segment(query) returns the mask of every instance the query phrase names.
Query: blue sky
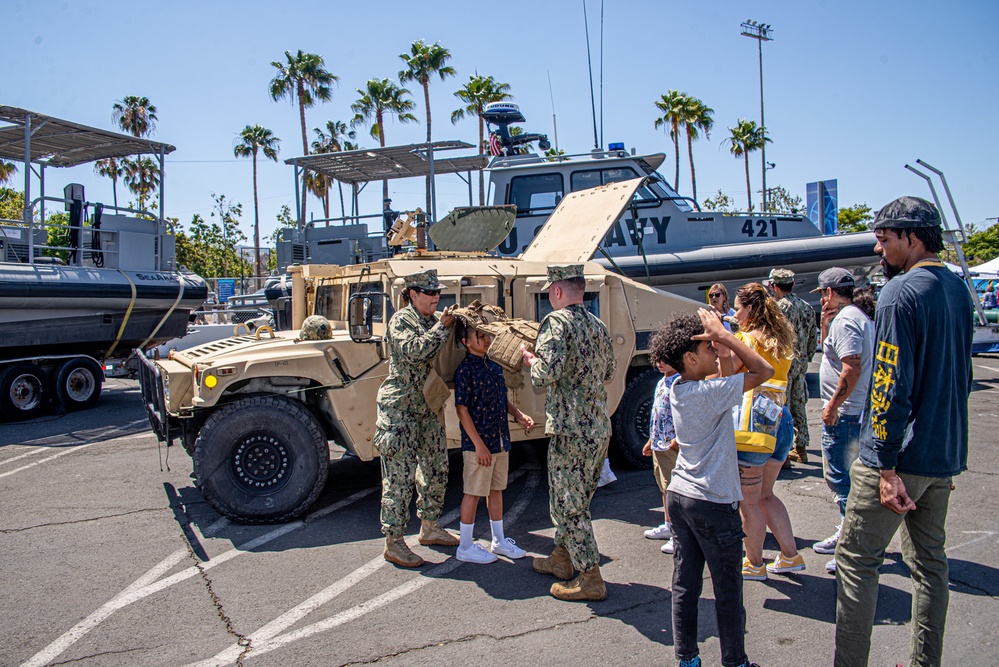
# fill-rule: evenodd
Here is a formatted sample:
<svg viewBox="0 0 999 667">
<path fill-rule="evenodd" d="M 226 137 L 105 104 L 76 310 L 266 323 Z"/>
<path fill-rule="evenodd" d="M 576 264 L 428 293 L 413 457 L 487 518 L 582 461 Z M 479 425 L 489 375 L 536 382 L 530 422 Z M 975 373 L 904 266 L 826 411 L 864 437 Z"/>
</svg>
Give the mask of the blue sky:
<svg viewBox="0 0 999 667">
<path fill-rule="evenodd" d="M 188 224 L 193 214 L 209 215 L 212 191 L 244 204 L 243 232 L 252 235 L 251 163 L 233 158 L 232 144 L 245 124 L 262 124 L 282 139 L 279 163 L 261 163 L 259 181 L 262 234 L 273 231 L 281 204 L 294 204 L 292 169 L 282 161 L 302 153 L 298 112 L 289 101 L 272 102 L 267 87 L 276 71 L 269 63 L 298 48 L 324 56 L 327 69 L 341 77 L 332 101 L 306 110 L 309 131 L 331 119 L 349 120 L 357 89 L 370 77 L 395 77 L 403 65 L 399 57 L 414 40 L 439 41 L 452 52 L 458 77 L 430 85 L 435 139 L 477 140 L 477 125 L 471 118 L 452 126 L 449 114 L 461 105 L 452 93 L 475 72 L 508 83 L 528 122 L 524 129 L 553 135 L 553 96 L 560 147 L 570 153 L 588 152 L 593 142 L 582 5 L 580 0 L 490 3 L 440 1 L 408 2 L 172 2 L 138 3 L 0 0 L 5 27 L 0 103 L 112 130 L 111 104 L 127 95 L 147 95 L 160 111 L 155 138 L 178 147 L 167 159 L 166 213 Z M 876 209 L 903 193 L 929 197 L 925 183 L 902 167 L 920 158 L 945 171 L 963 221 L 986 227 L 985 219 L 999 216 L 993 163 L 999 147 L 994 118 L 999 110 L 999 82 L 995 38 L 999 24 L 999 3 L 993 1 L 835 0 L 674 2 L 617 0 L 606 3 L 604 21 L 604 137 L 646 153 L 664 151 L 669 156 L 659 171 L 672 183 L 672 144 L 662 130 L 654 130 L 655 100 L 670 87 L 698 97 L 715 110 L 715 130 L 694 145 L 699 200 L 721 189 L 745 208 L 744 166 L 721 144 L 739 118 L 760 119 L 757 42 L 740 35 L 740 23 L 748 18 L 773 25 L 774 41 L 763 44 L 766 122 L 773 141 L 766 158 L 776 164 L 767 179 L 804 198 L 806 181 L 838 179 L 841 206 L 865 202 Z M 112 201 L 111 183 L 84 167 L 46 170 L 47 191 L 56 195 L 68 181 L 84 183 L 89 201 Z M 411 85 L 419 123 L 386 127 L 390 145 L 424 140 L 422 91 Z M 467 203 L 467 187 L 453 175 L 438 180 L 438 210 Z M 395 208 L 413 208 L 423 203 L 422 180 L 390 182 Z M 595 78 L 599 73 L 599 0 L 588 0 Z M 681 144 L 680 192 L 691 194 L 685 146 Z M 369 212 L 378 205 L 381 187 L 371 184 L 361 205 Z M 760 188 L 758 153 L 750 167 L 754 191 Z M 378 145 L 365 128 L 357 128 L 362 147 Z M 322 211 L 313 198 L 309 214 Z"/>
</svg>

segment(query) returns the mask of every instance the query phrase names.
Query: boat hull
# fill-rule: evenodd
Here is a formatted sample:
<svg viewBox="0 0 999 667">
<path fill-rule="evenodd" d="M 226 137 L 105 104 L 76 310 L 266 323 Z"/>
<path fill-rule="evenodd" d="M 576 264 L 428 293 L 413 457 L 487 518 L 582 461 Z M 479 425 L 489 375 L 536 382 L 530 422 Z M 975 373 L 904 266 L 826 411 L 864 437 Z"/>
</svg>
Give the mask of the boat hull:
<svg viewBox="0 0 999 667">
<path fill-rule="evenodd" d="M 114 347 L 116 354 L 124 354 L 146 342 L 161 342 L 185 334 L 190 312 L 204 303 L 208 290 L 205 281 L 196 275 L 161 272 L 136 272 L 76 267 L 18 264 L 2 264 L 0 268 L 0 353 L 6 358 L 64 353 L 69 348 L 72 352 L 101 357 Z"/>
<path fill-rule="evenodd" d="M 795 293 L 818 308 L 818 294 L 810 291 L 817 287 L 817 277 L 820 272 L 832 266 L 847 268 L 859 276 L 869 275 L 879 267 L 879 257 L 873 250 L 875 242 L 873 232 L 836 236 L 813 237 L 734 245 L 704 247 L 699 249 L 647 255 L 644 260 L 641 256 L 613 257 L 616 268 L 605 258 L 596 258 L 601 263 L 633 279 L 686 297 L 705 302 L 708 288 L 715 283 L 725 284 L 730 294 L 730 304 L 734 299 L 734 288 L 746 283 L 765 280 L 772 268 L 788 268 L 796 273 Z"/>
</svg>

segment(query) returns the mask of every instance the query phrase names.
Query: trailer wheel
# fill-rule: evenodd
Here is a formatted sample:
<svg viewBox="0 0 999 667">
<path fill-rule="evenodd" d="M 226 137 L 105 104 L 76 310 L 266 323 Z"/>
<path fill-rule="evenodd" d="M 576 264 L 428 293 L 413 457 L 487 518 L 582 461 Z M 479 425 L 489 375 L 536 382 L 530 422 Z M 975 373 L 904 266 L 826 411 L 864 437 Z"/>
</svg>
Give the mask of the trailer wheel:
<svg viewBox="0 0 999 667">
<path fill-rule="evenodd" d="M 643 456 L 642 451 L 649 437 L 649 422 L 654 396 L 655 387 L 662 375 L 654 367 L 640 373 L 629 382 L 625 390 L 618 408 L 614 414 L 612 422 L 613 430 L 614 452 L 619 459 L 631 468 L 640 469 L 650 469 L 652 465 L 651 457 Z"/>
<path fill-rule="evenodd" d="M 68 410 L 82 410 L 91 408 L 96 404 L 100 396 L 104 376 L 101 367 L 93 360 L 89 358 L 75 358 L 67 361 L 61 366 L 56 376 L 56 395 L 61 404 Z"/>
<path fill-rule="evenodd" d="M 30 363 L 19 363 L 9 367 L 0 374 L 0 414 L 11 420 L 21 420 L 34 418 L 44 413 L 48 406 L 50 395 L 49 379 L 40 366 Z"/>
<path fill-rule="evenodd" d="M 195 481 L 207 502 L 223 515 L 239 523 L 272 523 L 290 520 L 305 512 L 313 503 L 323 488 L 328 474 L 329 460 L 328 445 L 321 426 L 313 414 L 302 403 L 280 396 L 246 398 L 226 405 L 210 416 L 202 427 L 193 454 Z"/>
</svg>

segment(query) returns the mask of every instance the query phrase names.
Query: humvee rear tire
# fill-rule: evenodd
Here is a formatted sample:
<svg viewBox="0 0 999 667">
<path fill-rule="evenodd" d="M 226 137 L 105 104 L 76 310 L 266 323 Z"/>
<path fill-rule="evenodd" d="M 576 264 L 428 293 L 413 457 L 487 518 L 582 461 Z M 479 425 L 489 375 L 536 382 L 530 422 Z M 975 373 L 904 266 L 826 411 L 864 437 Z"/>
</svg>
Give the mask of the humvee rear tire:
<svg viewBox="0 0 999 667">
<path fill-rule="evenodd" d="M 224 406 L 207 419 L 200 432 L 193 455 L 195 480 L 206 501 L 220 513 L 238 523 L 272 523 L 290 520 L 305 512 L 313 503 L 323 488 L 329 470 L 329 449 L 322 428 L 311 412 L 298 401 L 279 396 L 246 398 Z"/>
<path fill-rule="evenodd" d="M 613 437 L 613 454 L 629 467 L 637 469 L 652 469 L 652 459 L 641 453 L 649 437 L 649 420 L 654 397 L 655 387 L 662 375 L 654 367 L 641 372 L 628 383 L 617 410 L 612 417 Z"/>
</svg>

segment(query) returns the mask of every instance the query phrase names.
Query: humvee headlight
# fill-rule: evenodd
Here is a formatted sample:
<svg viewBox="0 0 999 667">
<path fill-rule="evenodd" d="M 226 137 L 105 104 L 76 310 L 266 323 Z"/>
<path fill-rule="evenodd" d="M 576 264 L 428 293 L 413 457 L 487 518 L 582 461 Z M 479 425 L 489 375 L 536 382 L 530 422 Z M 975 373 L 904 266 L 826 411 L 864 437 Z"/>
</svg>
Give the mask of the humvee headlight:
<svg viewBox="0 0 999 667">
<path fill-rule="evenodd" d="M 211 389 L 215 387 L 218 382 L 217 378 L 213 375 L 207 375 L 204 380 L 204 384 L 207 388 Z"/>
</svg>

